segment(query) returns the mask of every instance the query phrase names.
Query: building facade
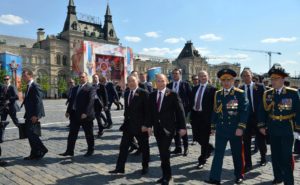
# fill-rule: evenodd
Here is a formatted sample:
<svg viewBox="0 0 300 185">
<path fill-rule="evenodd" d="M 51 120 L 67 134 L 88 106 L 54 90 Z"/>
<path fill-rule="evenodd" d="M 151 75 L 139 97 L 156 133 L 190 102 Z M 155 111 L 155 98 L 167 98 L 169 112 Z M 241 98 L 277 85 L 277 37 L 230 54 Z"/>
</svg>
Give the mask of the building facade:
<svg viewBox="0 0 300 185">
<path fill-rule="evenodd" d="M 155 67 L 161 67 L 164 74 L 170 74 L 173 69 L 178 68 L 182 70 L 182 78 L 185 80 L 191 80 L 192 75 L 197 74 L 202 70 L 207 71 L 211 81 L 214 84 L 218 83 L 219 81 L 217 77 L 217 72 L 221 69 L 225 67 L 235 70 L 239 75 L 241 66 L 237 63 L 233 64 L 225 62 L 215 65 L 209 64 L 206 58 L 201 56 L 201 54 L 196 49 L 191 41 L 187 41 L 185 45 L 179 55 L 175 60 L 169 59 L 163 59 L 159 57 L 145 57 L 135 56 L 134 61 L 134 70 L 141 72 L 145 72 L 149 69 Z"/>
</svg>

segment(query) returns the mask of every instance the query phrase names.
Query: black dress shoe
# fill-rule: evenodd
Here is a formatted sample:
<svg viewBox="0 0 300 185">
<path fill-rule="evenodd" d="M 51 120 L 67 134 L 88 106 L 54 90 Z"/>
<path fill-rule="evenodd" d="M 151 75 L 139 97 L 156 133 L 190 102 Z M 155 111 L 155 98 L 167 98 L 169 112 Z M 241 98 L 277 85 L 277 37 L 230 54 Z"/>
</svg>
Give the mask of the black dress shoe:
<svg viewBox="0 0 300 185">
<path fill-rule="evenodd" d="M 48 149 L 43 150 L 45 151 L 40 151 L 38 156 L 37 157 L 38 159 L 42 159 L 45 155 L 47 152 L 48 154 Z"/>
<path fill-rule="evenodd" d="M 266 159 L 264 158 L 265 159 L 261 159 L 260 164 L 260 166 L 266 166 Z"/>
<path fill-rule="evenodd" d="M 283 181 L 284 180 L 274 179 L 272 182 L 272 184 L 281 184 Z"/>
<path fill-rule="evenodd" d="M 172 152 L 171 150 L 171 154 L 181 154 L 182 153 L 182 149 L 180 148 L 175 148 Z"/>
<path fill-rule="evenodd" d="M 235 181 L 236 184 L 242 184 L 243 182 L 243 178 L 237 178 Z"/>
<path fill-rule="evenodd" d="M 109 171 L 109 173 L 114 174 L 124 174 L 124 169 L 114 169 L 116 170 Z"/>
<path fill-rule="evenodd" d="M 161 184 L 163 182 L 164 178 L 162 177 L 156 181 L 157 184 Z"/>
<path fill-rule="evenodd" d="M 93 155 L 94 154 L 94 150 L 89 150 L 91 151 L 87 151 L 85 155 L 84 153 L 84 157 L 88 157 Z"/>
<path fill-rule="evenodd" d="M 246 173 L 252 170 L 252 165 L 246 165 L 244 170 L 245 172 Z"/>
<path fill-rule="evenodd" d="M 141 175 L 143 175 L 147 174 L 149 170 L 148 171 L 148 167 L 143 167 L 141 173 Z"/>
<path fill-rule="evenodd" d="M 22 158 L 25 160 L 34 160 L 38 159 L 38 157 L 33 155 L 31 155 L 27 157 Z"/>
<path fill-rule="evenodd" d="M 103 130 L 102 132 L 98 132 L 97 136 L 95 137 L 100 138 L 102 138 L 100 137 L 104 134 Z"/>
<path fill-rule="evenodd" d="M 74 153 L 72 152 L 67 152 L 59 154 L 61 156 L 74 156 Z"/>
<path fill-rule="evenodd" d="M 220 181 L 209 179 L 210 180 L 205 180 L 206 183 L 211 184 L 217 185 L 221 185 Z"/>
<path fill-rule="evenodd" d="M 2 160 L 0 160 L 0 166 L 3 167 L 7 165 L 8 163 L 6 161 Z"/>
<path fill-rule="evenodd" d="M 188 148 L 184 148 L 184 151 L 183 156 L 187 156 L 189 152 Z"/>
<path fill-rule="evenodd" d="M 174 183 L 172 182 L 174 182 L 172 177 L 170 178 L 164 178 L 161 184 L 164 185 L 169 185 Z"/>
<path fill-rule="evenodd" d="M 204 164 L 200 164 L 200 162 L 197 166 L 197 169 L 201 169 L 204 168 Z"/>
</svg>

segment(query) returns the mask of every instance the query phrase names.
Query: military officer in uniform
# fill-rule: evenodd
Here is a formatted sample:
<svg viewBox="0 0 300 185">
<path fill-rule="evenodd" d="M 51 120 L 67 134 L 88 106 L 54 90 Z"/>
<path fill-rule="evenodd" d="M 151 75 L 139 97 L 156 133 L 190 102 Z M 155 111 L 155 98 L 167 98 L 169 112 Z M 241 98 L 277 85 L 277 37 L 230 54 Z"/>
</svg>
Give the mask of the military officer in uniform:
<svg viewBox="0 0 300 185">
<path fill-rule="evenodd" d="M 226 147 L 228 141 L 229 141 L 233 158 L 235 179 L 235 183 L 239 184 L 243 182 L 244 173 L 243 170 L 244 166 L 242 146 L 242 138 L 245 127 L 246 129 L 246 124 L 248 116 L 248 100 L 243 90 L 234 87 L 234 77 L 236 77 L 236 72 L 230 69 L 226 68 L 219 71 L 217 75 L 221 82 L 223 88 L 215 93 L 214 104 L 214 109 L 212 117 L 212 121 L 211 125 L 212 129 L 212 133 L 215 133 L 215 153 L 211 168 L 209 180 L 206 181 L 207 183 L 212 184 L 220 184 L 222 167 L 223 163 L 224 154 Z"/>
<path fill-rule="evenodd" d="M 274 64 L 272 68 L 269 70 L 268 75 L 270 76 L 272 85 L 273 88 L 264 92 L 263 98 L 263 102 L 260 109 L 259 114 L 259 122 L 258 126 L 262 134 L 266 135 L 266 129 L 268 129 L 268 133 L 270 136 L 271 150 L 271 154 L 274 177 L 273 184 L 279 184 L 283 182 L 287 185 L 291 185 L 294 184 L 293 169 L 293 163 L 292 148 L 294 140 L 293 133 L 294 130 L 299 132 L 300 128 L 300 107 L 299 92 L 295 89 L 284 86 L 284 80 L 288 75 L 285 71 L 280 64 Z"/>
</svg>

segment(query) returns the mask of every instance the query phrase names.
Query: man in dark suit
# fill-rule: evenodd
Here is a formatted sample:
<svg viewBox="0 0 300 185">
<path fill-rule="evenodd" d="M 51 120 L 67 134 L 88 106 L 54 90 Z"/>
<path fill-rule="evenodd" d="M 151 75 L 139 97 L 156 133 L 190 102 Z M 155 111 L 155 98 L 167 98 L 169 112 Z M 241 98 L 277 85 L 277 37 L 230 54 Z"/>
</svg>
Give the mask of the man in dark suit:
<svg viewBox="0 0 300 185">
<path fill-rule="evenodd" d="M 141 72 L 139 75 L 139 84 L 140 88 L 143 84 L 144 88 L 145 89 L 150 93 L 153 92 L 153 88 L 151 83 L 149 82 L 147 82 L 147 73 L 145 72 Z"/>
<path fill-rule="evenodd" d="M 181 99 L 184 108 L 185 114 L 186 117 L 190 111 L 190 102 L 191 92 L 191 88 L 188 82 L 181 80 L 181 70 L 179 69 L 174 69 L 172 72 L 173 78 L 173 82 L 169 83 L 167 86 L 167 87 L 177 93 Z M 182 138 L 184 148 L 184 152 L 183 154 L 185 157 L 188 153 L 188 137 L 187 133 L 181 137 L 179 135 L 176 131 L 176 135 L 174 137 L 175 143 L 175 147 L 174 151 L 170 152 L 173 154 L 178 154 L 182 153 L 181 142 L 181 138 Z"/>
<path fill-rule="evenodd" d="M 10 83 L 10 79 L 9 75 L 5 75 L 4 78 L 3 88 L 1 88 L 1 92 L 0 93 L 5 97 L 3 98 L 9 102 L 7 106 L 8 109 L 5 109 L 2 113 L 1 117 L 1 121 L 6 121 L 7 119 L 7 117 L 9 114 L 14 124 L 18 127 L 19 123 L 18 119 L 16 115 L 20 110 L 20 108 L 18 104 L 17 103 L 18 98 L 19 100 L 18 93 L 16 87 L 11 84 Z M 6 122 L 6 123 L 0 130 L 0 143 L 4 142 L 3 141 L 4 134 L 5 128 L 9 123 L 10 122 Z"/>
<path fill-rule="evenodd" d="M 114 85 L 112 82 L 108 82 L 106 77 L 103 77 L 103 75 L 100 79 L 100 83 L 104 85 L 107 91 L 108 97 L 107 109 L 105 111 L 107 122 L 107 128 L 111 128 L 113 124 L 112 122 L 111 113 L 111 107 L 114 101 L 119 101 L 119 99 L 118 94 Z"/>
<path fill-rule="evenodd" d="M 209 78 L 207 71 L 200 71 L 198 75 L 200 82 L 200 84 L 196 86 L 192 89 L 192 94 L 190 102 L 191 102 L 191 121 L 193 136 L 194 140 L 198 142 L 201 146 L 201 154 L 198 159 L 198 167 L 199 169 L 203 168 L 204 164 L 205 164 L 207 159 L 210 155 L 214 147 L 209 143 L 209 138 L 211 130 L 211 119 L 213 108 L 214 94 L 215 96 L 216 88 L 207 82 Z"/>
<path fill-rule="evenodd" d="M 128 85 L 130 90 L 125 92 L 125 108 L 124 117 L 123 134 L 120 145 L 120 151 L 116 167 L 117 168 L 109 173 L 124 173 L 125 167 L 125 163 L 127 159 L 128 154 L 128 150 L 132 141 L 133 137 L 136 137 L 139 142 L 142 154 L 142 176 L 148 172 L 149 154 L 150 156 L 149 147 L 149 139 L 148 130 L 149 130 L 146 126 L 146 120 L 147 122 L 146 116 L 148 112 L 147 110 L 148 92 L 138 87 L 138 79 L 132 75 L 127 78 Z"/>
<path fill-rule="evenodd" d="M 24 117 L 25 121 L 26 134 L 30 143 L 31 151 L 29 156 L 24 158 L 24 160 L 29 160 L 40 159 L 44 157 L 44 156 L 48 151 L 40 139 L 38 134 L 37 131 L 41 128 L 38 128 L 38 124 L 40 124 L 39 120 L 43 117 L 45 116 L 44 108 L 42 98 L 42 91 L 39 85 L 33 81 L 33 75 L 32 71 L 27 70 L 23 70 L 22 75 L 23 80 L 24 80 L 27 85 L 27 87 L 24 100 L 22 104 L 25 108 L 25 113 Z"/>
<path fill-rule="evenodd" d="M 99 129 L 97 137 L 101 137 L 103 134 L 104 127 L 102 123 L 102 119 L 105 118 L 103 114 L 102 115 L 102 110 L 106 110 L 108 107 L 107 108 L 108 97 L 107 92 L 105 86 L 100 83 L 99 82 L 99 76 L 96 74 L 94 74 L 93 77 L 93 87 L 94 87 L 96 92 L 95 97 L 94 105 L 95 113 L 95 117 L 97 121 L 98 125 L 98 129 Z M 106 122 L 106 119 L 104 119 L 104 122 Z"/>
<path fill-rule="evenodd" d="M 87 153 L 83 156 L 87 157 L 93 155 L 94 151 L 93 123 L 95 117 L 94 106 L 95 90 L 92 86 L 88 81 L 87 73 L 81 72 L 79 76 L 80 80 L 80 85 L 78 85 L 73 89 L 70 101 L 68 105 L 67 110 L 65 115 L 67 118 L 70 117 L 70 128 L 66 152 L 58 155 L 65 156 L 73 156 L 74 154 L 75 143 L 77 139 L 79 130 L 82 125 L 82 129 L 83 128 L 88 146 Z"/>
<path fill-rule="evenodd" d="M 162 177 L 156 182 L 163 184 L 168 184 L 173 181 L 172 176 L 170 162 L 170 147 L 172 139 L 177 131 L 180 136 L 186 135 L 186 127 L 184 109 L 181 100 L 177 94 L 166 87 L 167 83 L 167 79 L 165 75 L 161 74 L 157 74 L 156 79 L 157 91 L 153 92 L 149 95 L 149 105 L 148 103 L 149 111 L 149 119 L 147 127 L 150 128 L 153 126 L 154 130 L 154 134 L 156 138 L 160 156 L 162 172 L 163 173 Z"/>
<path fill-rule="evenodd" d="M 241 74 L 244 84 L 239 88 L 241 89 L 245 92 L 249 102 L 249 115 L 244 135 L 243 136 L 244 145 L 245 153 L 245 172 L 249 172 L 252 168 L 251 151 L 251 140 L 253 135 L 256 135 L 256 143 L 260 152 L 261 157 L 260 166 L 265 166 L 266 164 L 266 154 L 267 150 L 266 141 L 266 137 L 260 133 L 257 126 L 258 121 L 258 110 L 261 103 L 262 102 L 263 94 L 265 90 L 263 85 L 256 83 L 255 84 L 252 80 L 253 74 L 250 68 L 244 68 Z"/>
</svg>

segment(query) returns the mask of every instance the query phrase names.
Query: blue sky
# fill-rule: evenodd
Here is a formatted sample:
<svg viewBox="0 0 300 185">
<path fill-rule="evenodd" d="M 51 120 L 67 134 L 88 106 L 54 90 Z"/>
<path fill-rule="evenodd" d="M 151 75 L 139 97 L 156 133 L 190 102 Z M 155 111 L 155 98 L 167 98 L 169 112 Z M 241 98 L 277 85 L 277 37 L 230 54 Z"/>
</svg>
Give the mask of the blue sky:
<svg viewBox="0 0 300 185">
<path fill-rule="evenodd" d="M 233 62 L 240 62 L 242 66 L 250 67 L 256 72 L 260 73 L 268 71 L 268 56 L 264 53 L 249 52 L 233 50 L 229 48 L 249 49 L 281 52 L 282 55 L 272 55 L 272 62 L 281 63 L 291 75 L 300 75 L 300 0 L 294 0 L 172 0 L 110 0 L 109 2 L 116 31 L 122 45 L 132 47 L 135 53 L 141 53 L 166 57 L 176 58 L 187 40 L 191 40 L 202 56 L 215 57 L 221 57 L 221 59 L 210 59 L 208 63 Z M 67 10 L 68 0 L 0 0 L 0 34 L 19 36 L 23 37 L 36 38 L 36 28 L 45 28 L 46 34 L 57 34 L 62 30 Z M 78 12 L 100 17 L 103 22 L 107 0 L 74 0 Z"/>
</svg>

